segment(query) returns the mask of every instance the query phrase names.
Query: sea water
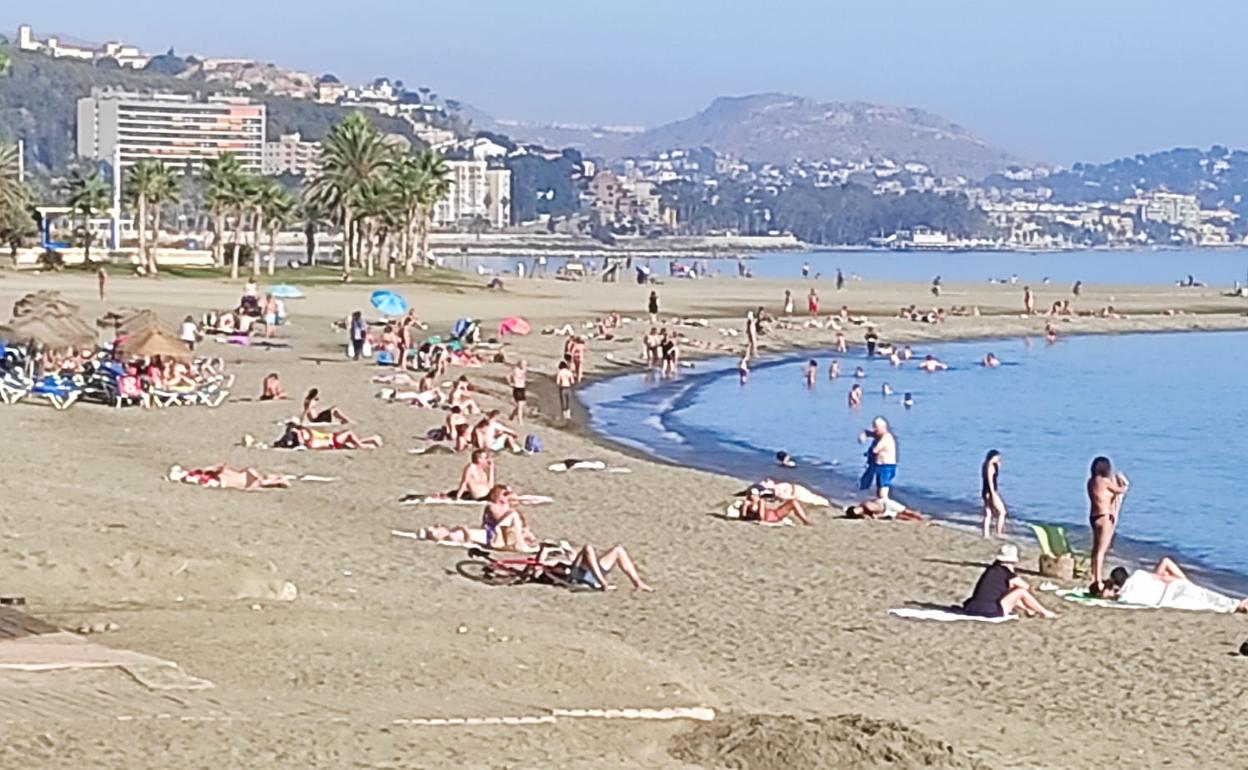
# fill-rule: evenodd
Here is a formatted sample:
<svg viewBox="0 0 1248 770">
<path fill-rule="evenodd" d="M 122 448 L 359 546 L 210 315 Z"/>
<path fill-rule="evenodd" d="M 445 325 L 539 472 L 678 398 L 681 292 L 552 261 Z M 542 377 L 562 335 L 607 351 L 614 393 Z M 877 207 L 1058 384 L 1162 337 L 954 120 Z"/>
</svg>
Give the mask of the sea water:
<svg viewBox="0 0 1248 770">
<path fill-rule="evenodd" d="M 1248 514 L 1241 500 L 1248 468 L 1247 332 L 1074 336 L 1049 344 L 1040 337 L 945 343 L 916 347 L 916 359 L 896 369 L 883 358 L 867 359 L 861 348 L 847 355 L 805 354 L 759 362 L 742 385 L 733 360 L 699 362 L 692 372 L 669 382 L 634 373 L 592 384 L 582 394 L 593 428 L 632 447 L 670 461 L 751 478 L 772 476 L 797 479 L 835 495 L 853 495 L 865 451 L 857 436 L 877 414 L 891 421 L 901 452 L 893 496 L 916 507 L 970 525 L 979 517 L 980 464 L 990 448 L 1003 453 L 1000 487 L 1014 520 L 1064 524 L 1086 538 L 1088 513 L 1085 485 L 1092 458 L 1104 454 L 1133 482 L 1121 514 L 1120 537 L 1139 553 L 1166 554 L 1210 568 L 1248 576 Z M 949 371 L 927 374 L 916 365 L 928 352 L 950 365 Z M 798 457 L 799 470 L 782 471 L 773 459 L 779 449 Z M 849 409 L 846 394 L 855 381 L 864 388 L 862 408 Z M 812 356 L 820 368 L 814 387 L 806 387 L 802 371 Z M 1004 363 L 993 370 L 979 364 L 989 351 Z M 828 363 L 840 359 L 841 378 L 828 380 Z M 905 392 L 913 394 L 913 408 L 901 405 Z M 866 370 L 864 379 L 851 376 L 858 365 Z M 886 382 L 894 394 L 882 395 Z"/>
</svg>

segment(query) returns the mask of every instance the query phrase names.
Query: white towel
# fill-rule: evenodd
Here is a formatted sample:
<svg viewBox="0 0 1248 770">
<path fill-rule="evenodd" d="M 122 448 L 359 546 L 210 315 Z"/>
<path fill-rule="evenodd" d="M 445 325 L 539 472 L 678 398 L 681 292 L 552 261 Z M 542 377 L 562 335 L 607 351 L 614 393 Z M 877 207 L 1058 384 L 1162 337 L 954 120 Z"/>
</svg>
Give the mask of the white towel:
<svg viewBox="0 0 1248 770">
<path fill-rule="evenodd" d="M 972 615 L 947 610 L 910 608 L 895 608 L 888 611 L 890 615 L 903 618 L 919 620 L 926 620 L 943 622 L 966 621 L 973 621 L 993 623 L 999 623 L 1014 620 L 1016 616 L 987 617 Z"/>
</svg>

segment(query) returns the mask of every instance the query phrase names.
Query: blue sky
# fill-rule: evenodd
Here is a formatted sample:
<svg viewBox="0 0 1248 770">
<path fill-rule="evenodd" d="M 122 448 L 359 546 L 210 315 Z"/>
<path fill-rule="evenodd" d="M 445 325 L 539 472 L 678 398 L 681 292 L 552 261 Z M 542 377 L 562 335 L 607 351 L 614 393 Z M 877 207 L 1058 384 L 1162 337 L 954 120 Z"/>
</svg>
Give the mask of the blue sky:
<svg viewBox="0 0 1248 770">
<path fill-rule="evenodd" d="M 927 1 L 865 0 L 853 4 L 821 0 L 629 0 L 511 0 L 221 0 L 187 3 L 170 0 L 57 0 L 0 6 L 0 30 L 11 36 L 20 21 L 33 24 L 37 33 L 58 32 L 87 40 L 122 39 L 146 49 L 224 56 L 250 56 L 355 82 L 384 74 L 471 103 L 498 118 L 650 126 L 688 116 L 719 95 L 778 90 L 828 100 L 862 100 L 927 108 L 1024 157 L 1047 161 L 1101 160 L 1175 146 L 1248 145 L 1248 80 L 1244 75 L 1239 32 L 1248 27 L 1248 3 L 1232 0 L 1179 3 L 1155 0 Z"/>
</svg>

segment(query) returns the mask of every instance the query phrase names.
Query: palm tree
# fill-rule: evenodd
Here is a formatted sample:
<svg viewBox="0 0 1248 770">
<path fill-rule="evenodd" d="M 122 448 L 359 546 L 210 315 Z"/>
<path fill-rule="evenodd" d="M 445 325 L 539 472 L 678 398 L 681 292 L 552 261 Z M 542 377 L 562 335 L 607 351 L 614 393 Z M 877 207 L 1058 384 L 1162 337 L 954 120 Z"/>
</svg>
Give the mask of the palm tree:
<svg viewBox="0 0 1248 770">
<path fill-rule="evenodd" d="M 232 249 L 231 264 L 231 278 L 238 279 L 242 244 L 242 231 L 249 213 L 253 213 L 255 208 L 254 202 L 260 185 L 260 178 L 252 174 L 242 172 L 231 180 L 230 185 L 223 190 L 223 204 L 227 210 L 232 211 L 234 229 L 231 245 Z"/>
<path fill-rule="evenodd" d="M 9 55 L 0 49 L 0 76 L 9 74 L 11 67 L 11 61 Z"/>
<path fill-rule="evenodd" d="M 268 180 L 258 189 L 257 202 L 260 216 L 259 220 L 268 237 L 268 253 L 266 270 L 268 275 L 274 275 L 277 236 L 280 230 L 294 222 L 298 211 L 297 200 L 283 187 L 273 180 Z"/>
<path fill-rule="evenodd" d="M 177 198 L 179 186 L 177 180 L 161 161 L 146 159 L 138 162 L 131 168 L 125 180 L 124 189 L 126 197 L 133 201 L 136 211 L 135 224 L 138 229 L 139 251 L 139 261 L 147 275 L 155 275 L 158 271 L 155 254 L 159 239 L 160 205 Z M 149 219 L 152 227 L 152 237 L 150 245 L 147 236 Z"/>
<path fill-rule="evenodd" d="M 349 278 L 356 251 L 359 199 L 363 186 L 371 179 L 385 172 L 393 162 L 394 152 L 374 125 L 358 112 L 350 115 L 332 129 L 323 142 L 320 156 L 321 170 L 308 187 L 308 199 L 331 214 L 343 232 L 344 249 L 343 276 Z"/>
<path fill-rule="evenodd" d="M 316 266 L 316 236 L 321 227 L 332 224 L 318 205 L 305 197 L 301 202 L 299 215 L 303 221 L 303 231 L 305 239 L 305 251 L 309 265 Z"/>
<path fill-rule="evenodd" d="M 19 209 L 25 206 L 28 196 L 28 192 L 20 177 L 20 161 L 16 145 L 2 145 L 0 149 L 0 209 Z"/>
<path fill-rule="evenodd" d="M 69 190 L 68 203 L 72 211 L 82 217 L 81 237 L 84 247 L 84 260 L 91 262 L 90 249 L 94 235 L 90 228 L 90 219 L 109 209 L 111 196 L 109 186 L 101 180 L 97 169 L 92 168 L 84 172 L 76 169 L 69 178 Z"/>
<path fill-rule="evenodd" d="M 448 196 L 451 191 L 450 169 L 440 155 L 428 150 L 418 153 L 415 160 L 424 180 L 421 189 L 418 227 L 419 239 L 419 251 L 422 261 L 429 262 L 428 237 L 436 204 Z"/>
<path fill-rule="evenodd" d="M 236 156 L 231 153 L 227 153 L 205 161 L 202 176 L 204 187 L 204 201 L 208 206 L 211 213 L 213 230 L 213 258 L 215 266 L 220 267 L 224 265 L 224 235 L 225 219 L 232 190 L 243 172 Z"/>
<path fill-rule="evenodd" d="M 397 198 L 392 184 L 388 176 L 373 177 L 360 187 L 356 197 L 361 227 L 361 244 L 364 250 L 362 255 L 367 275 L 372 278 L 379 257 L 383 256 L 389 233 L 401 219 L 401 213 L 397 209 Z"/>
</svg>

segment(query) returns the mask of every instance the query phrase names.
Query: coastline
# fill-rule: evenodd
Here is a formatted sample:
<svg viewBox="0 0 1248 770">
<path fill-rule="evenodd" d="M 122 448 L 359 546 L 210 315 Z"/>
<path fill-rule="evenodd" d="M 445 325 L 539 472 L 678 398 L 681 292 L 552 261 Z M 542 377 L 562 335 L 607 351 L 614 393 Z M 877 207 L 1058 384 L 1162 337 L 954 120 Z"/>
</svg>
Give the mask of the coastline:
<svg viewBox="0 0 1248 770">
<path fill-rule="evenodd" d="M 1246 633 L 1242 618 L 1166 612 L 1125 613 L 1085 608 L 1043 596 L 1064 617 L 994 626 L 909 622 L 886 616 L 889 607 L 962 601 L 991 551 L 948 527 L 848 521 L 820 513 L 815 527 L 762 529 L 715 518 L 714 510 L 742 486 L 735 478 L 664 464 L 590 436 L 583 412 L 570 426 L 557 419 L 550 380 L 564 338 L 538 334 L 507 340 L 508 355 L 529 359 L 537 412 L 525 429 L 541 435 L 546 451 L 535 457 L 499 457 L 500 477 L 522 490 L 552 495 L 556 503 L 527 510 L 539 535 L 629 548 L 658 593 L 566 594 L 545 586 L 483 588 L 454 574 L 463 552 L 391 537 L 390 529 L 472 522 L 478 511 L 398 506 L 400 494 L 441 489 L 456 479 L 464 458 L 406 454 L 443 415 L 379 401 L 373 367 L 346 362 L 330 323 L 366 305 L 370 286 L 318 286 L 288 306 L 293 318 L 274 350 L 204 344 L 239 376 L 235 398 L 218 410 L 108 410 L 85 405 L 64 413 L 23 405 L 0 408 L 0 427 L 11 437 L 10 506 L 0 514 L 0 585 L 29 597 L 31 613 L 68 627 L 117 619 L 107 644 L 166 657 L 217 685 L 210 695 L 182 693 L 169 721 L 17 721 L 11 731 L 14 745 L 35 745 L 45 732 L 55 741 L 47 767 L 106 748 L 111 764 L 140 768 L 207 764 L 230 751 L 254 758 L 257 766 L 408 762 L 428 766 L 634 766 L 688 768 L 669 754 L 670 741 L 692 729 L 687 723 L 580 723 L 531 728 L 421 728 L 397 724 L 413 717 L 509 716 L 518 709 L 710 706 L 726 716 L 864 717 L 909 729 L 896 751 L 934 745 L 994 768 L 1207 766 L 1248 756 L 1238 697 L 1225 687 L 1243 668 L 1228 652 Z M 501 315 L 523 315 L 538 329 L 645 306 L 647 286 L 517 280 L 504 291 L 399 285 L 434 334 L 466 314 L 484 319 L 487 336 Z M 1016 287 L 951 285 L 944 303 L 981 304 L 986 314 L 927 329 L 892 318 L 898 306 L 928 301 L 926 285 L 880 282 L 827 298 L 881 322 L 886 338 L 920 342 L 1039 331 L 1044 321 L 1011 316 Z M 115 307 L 154 307 L 168 320 L 237 302 L 241 282 L 117 277 L 100 304 L 90 275 L 4 274 L 0 307 L 33 288 L 59 288 L 92 319 Z M 388 446 L 360 453 L 282 453 L 239 446 L 244 430 L 267 438 L 298 404 L 250 402 L 268 371 L 278 371 L 293 396 L 315 387 L 350 414 L 360 432 L 382 432 Z M 1066 332 L 1248 327 L 1245 302 L 1205 292 L 1091 286 L 1085 302 L 1104 305 L 1112 292 L 1127 313 L 1159 312 L 1166 307 L 1213 308 L 1214 315 L 1072 320 Z M 659 287 L 664 316 L 708 317 L 735 329 L 747 308 L 776 305 L 788 280 L 678 282 Z M 342 478 L 276 492 L 236 493 L 172 485 L 161 476 L 172 462 L 222 463 Z M 625 373 L 603 359 L 636 354 L 638 321 L 611 343 L 590 343 L 590 377 Z M 505 366 L 465 369 L 484 407 L 508 407 Z M 765 341 L 764 353 L 827 348 L 830 332 L 796 329 Z M 631 474 L 552 474 L 545 465 L 565 457 L 590 457 L 631 469 Z M 716 329 L 687 328 L 708 357 L 727 352 Z M 288 580 L 299 586 L 297 601 L 281 601 L 272 586 Z M 1071 646 L 1113 651 L 1090 666 Z M 207 726 L 176 717 L 232 719 Z M 857 731 L 845 742 L 876 740 Z"/>
</svg>

